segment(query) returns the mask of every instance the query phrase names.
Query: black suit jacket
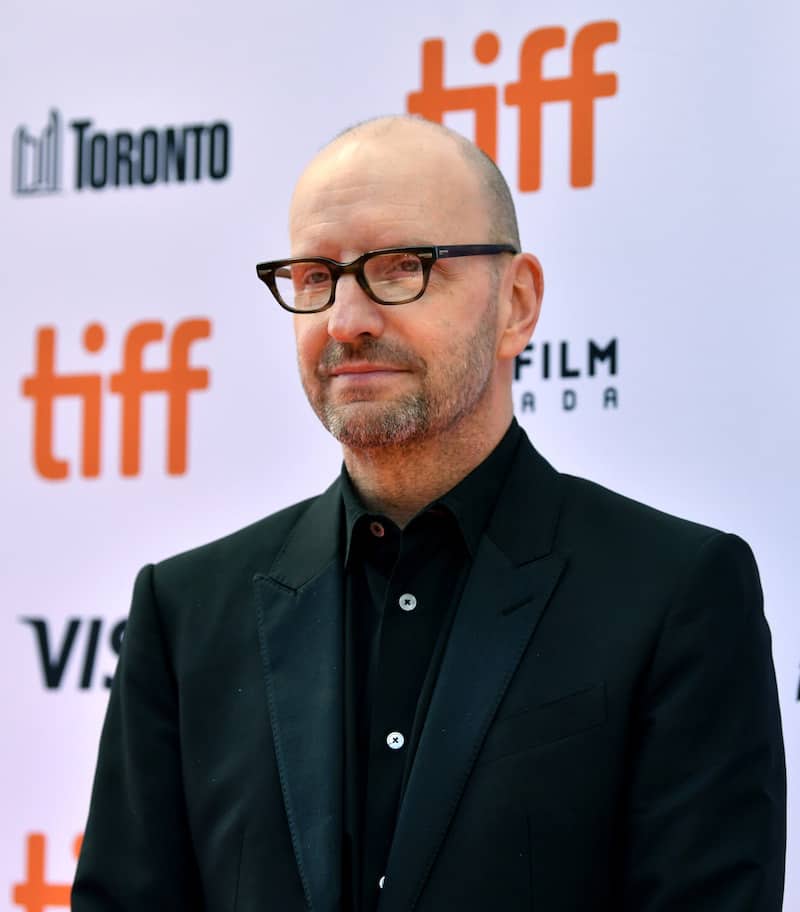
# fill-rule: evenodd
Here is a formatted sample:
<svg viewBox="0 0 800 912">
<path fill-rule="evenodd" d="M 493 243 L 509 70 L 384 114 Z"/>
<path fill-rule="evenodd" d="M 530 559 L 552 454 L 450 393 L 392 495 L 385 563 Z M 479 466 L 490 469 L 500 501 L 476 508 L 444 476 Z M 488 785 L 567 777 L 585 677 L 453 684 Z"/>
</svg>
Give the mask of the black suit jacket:
<svg viewBox="0 0 800 912">
<path fill-rule="evenodd" d="M 777 912 L 781 904 L 785 829 L 785 771 L 775 683 L 756 567 L 747 544 L 733 536 L 663 514 L 580 479 L 558 474 L 523 440 L 475 560 L 456 616 L 398 819 L 379 912 L 494 910 L 654 912 Z M 103 732 L 90 814 L 73 894 L 74 912 L 213 910 L 217 912 L 333 912 L 340 908 L 343 810 L 343 582 L 339 482 L 322 494 L 216 542 L 141 571 Z"/>
</svg>

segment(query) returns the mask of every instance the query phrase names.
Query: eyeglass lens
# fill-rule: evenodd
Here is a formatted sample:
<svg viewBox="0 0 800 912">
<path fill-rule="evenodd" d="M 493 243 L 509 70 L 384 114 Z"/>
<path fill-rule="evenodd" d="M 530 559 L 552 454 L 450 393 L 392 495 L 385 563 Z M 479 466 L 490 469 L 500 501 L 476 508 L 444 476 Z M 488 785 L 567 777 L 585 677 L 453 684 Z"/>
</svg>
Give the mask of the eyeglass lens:
<svg viewBox="0 0 800 912">
<path fill-rule="evenodd" d="M 372 256 L 363 263 L 363 275 L 368 286 L 377 299 L 387 303 L 401 303 L 413 299 L 422 291 L 424 284 L 424 270 L 420 257 L 415 254 L 398 252 Z M 298 311 L 312 311 L 325 307 L 330 300 L 334 275 L 326 264 L 311 261 L 294 263 L 280 268 L 275 273 L 276 287 L 284 304 Z"/>
</svg>

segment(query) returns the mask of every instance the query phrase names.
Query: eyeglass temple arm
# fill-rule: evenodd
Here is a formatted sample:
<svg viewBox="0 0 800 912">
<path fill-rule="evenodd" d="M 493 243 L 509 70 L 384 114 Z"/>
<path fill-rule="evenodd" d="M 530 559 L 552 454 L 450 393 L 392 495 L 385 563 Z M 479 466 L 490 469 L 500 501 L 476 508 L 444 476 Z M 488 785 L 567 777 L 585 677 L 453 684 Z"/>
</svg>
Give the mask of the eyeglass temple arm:
<svg viewBox="0 0 800 912">
<path fill-rule="evenodd" d="M 516 254 L 519 251 L 513 245 L 507 244 L 477 244 L 475 245 L 455 245 L 448 247 L 434 247 L 435 255 L 436 259 L 461 257 L 477 255 L 507 252 Z"/>
</svg>

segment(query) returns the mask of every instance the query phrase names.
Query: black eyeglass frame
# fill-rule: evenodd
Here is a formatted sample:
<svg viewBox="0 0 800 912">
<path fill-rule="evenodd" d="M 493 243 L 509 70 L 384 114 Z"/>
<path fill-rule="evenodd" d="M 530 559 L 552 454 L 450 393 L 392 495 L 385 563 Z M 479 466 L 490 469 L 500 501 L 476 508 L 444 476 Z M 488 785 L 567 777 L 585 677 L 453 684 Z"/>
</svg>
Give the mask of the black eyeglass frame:
<svg viewBox="0 0 800 912">
<path fill-rule="evenodd" d="M 517 248 L 510 244 L 471 244 L 465 245 L 400 247 L 384 248 L 366 252 L 350 262 L 341 262 L 325 257 L 299 257 L 256 264 L 257 277 L 266 284 L 280 306 L 289 312 L 303 314 L 319 313 L 331 307 L 334 303 L 337 284 L 340 277 L 349 274 L 355 275 L 358 284 L 371 300 L 386 306 L 409 303 L 419 299 L 426 291 L 431 270 L 435 262 L 440 259 L 506 253 L 518 254 Z M 418 256 L 422 265 L 423 278 L 421 291 L 411 297 L 397 301 L 383 301 L 371 289 L 364 273 L 365 264 L 373 257 L 393 253 L 406 253 Z M 286 304 L 281 297 L 276 282 L 276 273 L 280 268 L 303 262 L 319 263 L 329 267 L 332 280 L 329 299 L 324 305 L 310 309 L 297 309 Z"/>
</svg>

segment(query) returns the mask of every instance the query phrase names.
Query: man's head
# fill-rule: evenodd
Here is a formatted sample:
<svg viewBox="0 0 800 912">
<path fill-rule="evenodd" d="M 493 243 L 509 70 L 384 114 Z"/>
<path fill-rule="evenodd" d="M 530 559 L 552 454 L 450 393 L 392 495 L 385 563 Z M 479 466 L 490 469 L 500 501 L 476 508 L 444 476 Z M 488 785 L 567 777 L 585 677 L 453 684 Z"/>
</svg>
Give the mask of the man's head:
<svg viewBox="0 0 800 912">
<path fill-rule="evenodd" d="M 417 443 L 448 432 L 477 433 L 491 421 L 510 421 L 512 360 L 525 346 L 537 319 L 542 287 L 539 263 L 529 255 L 500 254 L 437 260 L 431 271 L 426 291 L 418 300 L 399 305 L 376 304 L 350 275 L 340 278 L 333 307 L 322 312 L 294 317 L 301 379 L 312 406 L 327 428 L 347 447 L 361 450 Z M 510 243 L 519 248 L 515 214 L 508 187 L 494 164 L 466 139 L 443 127 L 405 116 L 368 121 L 338 136 L 310 163 L 295 189 L 290 218 L 292 256 L 323 256 L 346 263 L 375 248 Z"/>
</svg>

